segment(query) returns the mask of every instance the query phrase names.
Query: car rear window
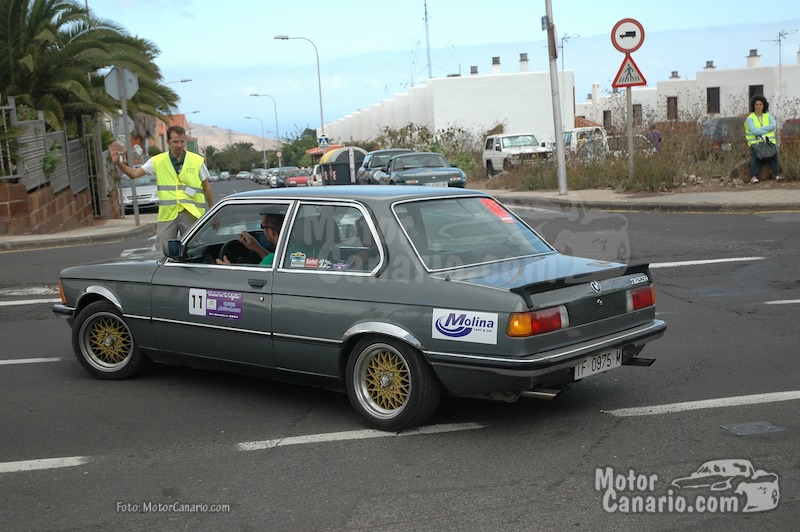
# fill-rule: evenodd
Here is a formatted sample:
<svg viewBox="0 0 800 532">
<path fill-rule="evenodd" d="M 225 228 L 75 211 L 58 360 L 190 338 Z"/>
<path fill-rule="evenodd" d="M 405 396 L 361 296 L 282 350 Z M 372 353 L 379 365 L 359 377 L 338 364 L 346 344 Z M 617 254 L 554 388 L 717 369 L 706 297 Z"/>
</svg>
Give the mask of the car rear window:
<svg viewBox="0 0 800 532">
<path fill-rule="evenodd" d="M 519 219 L 492 198 L 455 198 L 449 199 L 409 202 L 395 205 L 394 212 L 420 258 L 429 270 L 439 270 L 531 256 L 554 251 L 547 243 Z"/>
</svg>

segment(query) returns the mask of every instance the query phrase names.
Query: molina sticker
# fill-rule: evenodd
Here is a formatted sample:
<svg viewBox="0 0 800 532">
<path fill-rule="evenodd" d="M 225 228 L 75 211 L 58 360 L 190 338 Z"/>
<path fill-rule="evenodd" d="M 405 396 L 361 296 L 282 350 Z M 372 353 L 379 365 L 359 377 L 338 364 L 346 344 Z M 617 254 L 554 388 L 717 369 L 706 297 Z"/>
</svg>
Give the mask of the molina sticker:
<svg viewBox="0 0 800 532">
<path fill-rule="evenodd" d="M 432 316 L 432 338 L 437 339 L 479 343 L 497 345 L 497 333 L 498 315 L 494 313 L 488 313 L 458 310 L 438 309 L 433 309 Z"/>
<path fill-rule="evenodd" d="M 242 312 L 243 294 L 239 292 L 220 290 L 211 290 L 192 288 L 189 292 L 189 314 L 202 316 L 223 318 L 228 319 L 240 319 Z"/>
</svg>

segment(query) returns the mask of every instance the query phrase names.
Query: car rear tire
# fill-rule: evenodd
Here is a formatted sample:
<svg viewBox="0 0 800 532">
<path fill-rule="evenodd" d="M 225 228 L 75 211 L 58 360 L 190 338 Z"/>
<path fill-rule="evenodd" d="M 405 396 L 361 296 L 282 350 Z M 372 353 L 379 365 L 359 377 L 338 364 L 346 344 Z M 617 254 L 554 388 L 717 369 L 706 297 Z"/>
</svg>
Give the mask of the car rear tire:
<svg viewBox="0 0 800 532">
<path fill-rule="evenodd" d="M 82 310 L 76 318 L 72 336 L 73 348 L 76 357 L 83 367 L 99 379 L 119 380 L 131 377 L 143 369 L 150 361 L 138 348 L 130 330 L 118 309 L 108 301 L 103 300 L 92 303 Z"/>
<path fill-rule="evenodd" d="M 346 369 L 346 383 L 349 399 L 355 410 L 372 426 L 380 430 L 399 431 L 422 424 L 432 416 L 438 406 L 441 394 L 438 382 L 430 367 L 419 351 L 398 340 L 370 335 L 358 342 L 352 350 Z"/>
<path fill-rule="evenodd" d="M 487 161 L 486 166 L 486 171 L 487 179 L 489 179 L 493 178 L 494 174 L 493 164 L 491 162 Z"/>
</svg>

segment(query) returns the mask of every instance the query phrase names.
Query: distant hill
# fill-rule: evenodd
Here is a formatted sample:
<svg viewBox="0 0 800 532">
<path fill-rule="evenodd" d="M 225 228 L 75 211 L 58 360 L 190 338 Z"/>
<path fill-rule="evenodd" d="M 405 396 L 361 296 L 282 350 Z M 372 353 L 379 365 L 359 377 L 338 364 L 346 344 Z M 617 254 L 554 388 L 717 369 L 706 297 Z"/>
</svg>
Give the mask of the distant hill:
<svg viewBox="0 0 800 532">
<path fill-rule="evenodd" d="M 190 136 L 197 138 L 199 146 L 201 150 L 208 146 L 212 146 L 219 150 L 223 150 L 226 146 L 242 142 L 251 143 L 257 151 L 262 151 L 262 136 L 246 134 L 214 126 L 210 126 L 189 122 L 189 131 Z M 270 151 L 276 149 L 278 142 L 274 139 L 267 137 L 264 140 L 263 149 Z"/>
</svg>

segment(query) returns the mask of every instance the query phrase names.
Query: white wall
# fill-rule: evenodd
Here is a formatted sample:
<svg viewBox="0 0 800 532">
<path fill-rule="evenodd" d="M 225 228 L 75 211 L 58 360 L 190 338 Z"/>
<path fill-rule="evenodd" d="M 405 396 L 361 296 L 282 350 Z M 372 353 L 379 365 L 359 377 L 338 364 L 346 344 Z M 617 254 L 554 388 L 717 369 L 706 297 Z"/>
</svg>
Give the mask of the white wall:
<svg viewBox="0 0 800 532">
<path fill-rule="evenodd" d="M 667 121 L 667 97 L 678 97 L 678 121 L 702 121 L 714 116 L 729 116 L 744 115 L 748 113 L 749 86 L 763 85 L 764 95 L 770 103 L 770 112 L 779 120 L 800 117 L 800 52 L 797 64 L 762 66 L 758 55 L 750 55 L 743 58 L 743 68 L 721 69 L 710 66 L 695 73 L 696 79 L 684 79 L 679 76 L 657 82 L 655 87 L 640 88 L 634 87 L 632 93 L 632 103 L 642 105 L 645 124 L 649 121 Z M 603 124 L 603 111 L 610 110 L 615 119 L 624 120 L 625 96 L 624 88 L 615 94 L 599 94 L 599 84 L 595 84 L 591 98 L 576 104 L 576 115 Z M 707 90 L 711 87 L 718 87 L 720 91 L 720 114 L 707 113 Z"/>
<path fill-rule="evenodd" d="M 555 141 L 553 122 L 550 77 L 548 72 L 517 72 L 430 79 L 424 85 L 411 88 L 408 92 L 395 95 L 392 99 L 373 105 L 366 111 L 360 111 L 336 121 L 336 127 L 325 126 L 332 141 L 368 140 L 377 137 L 385 127 L 398 129 L 412 123 L 435 131 L 453 127 L 460 127 L 481 132 L 500 124 L 505 124 L 507 132 L 532 132 L 542 141 Z M 562 122 L 565 128 L 572 128 L 575 112 L 573 99 L 574 87 L 574 74 L 570 71 L 559 73 Z"/>
</svg>

